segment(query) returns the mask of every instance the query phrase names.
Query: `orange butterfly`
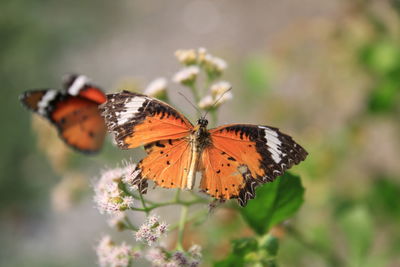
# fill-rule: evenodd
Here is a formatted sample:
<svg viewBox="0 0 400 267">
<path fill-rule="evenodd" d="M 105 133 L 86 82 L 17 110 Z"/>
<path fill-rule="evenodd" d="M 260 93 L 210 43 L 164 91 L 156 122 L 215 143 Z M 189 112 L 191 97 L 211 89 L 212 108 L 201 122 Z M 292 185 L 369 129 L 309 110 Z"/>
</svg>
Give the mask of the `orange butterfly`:
<svg viewBox="0 0 400 267">
<path fill-rule="evenodd" d="M 213 129 L 207 130 L 208 121 L 202 118 L 197 121 L 197 125 L 193 126 L 184 116 L 167 104 L 159 100 L 135 93 L 124 91 L 120 93 L 107 95 L 107 102 L 100 106 L 108 128 L 115 136 L 118 146 L 123 149 L 135 148 L 143 145 L 148 154 L 137 166 L 134 172 L 136 176 L 133 183 L 137 185 L 142 192 L 146 192 L 147 180 L 153 180 L 156 185 L 167 188 L 175 188 L 192 189 L 195 183 L 196 172 L 202 172 L 202 178 L 200 184 L 200 190 L 220 200 L 236 198 L 241 206 L 245 206 L 248 200 L 255 197 L 255 187 L 260 184 L 272 181 L 278 176 L 282 175 L 284 171 L 305 159 L 308 153 L 289 136 L 280 132 L 277 128 L 266 126 L 239 124 L 224 125 Z"/>
<path fill-rule="evenodd" d="M 20 97 L 20 101 L 29 109 L 48 119 L 57 129 L 62 140 L 68 145 L 81 152 L 88 153 L 98 152 L 102 146 L 106 132 L 105 123 L 98 110 L 98 106 L 106 101 L 106 97 L 102 90 L 88 82 L 88 78 L 82 75 L 68 75 L 64 82 L 64 91 L 50 89 L 34 90 L 24 92 Z"/>
</svg>

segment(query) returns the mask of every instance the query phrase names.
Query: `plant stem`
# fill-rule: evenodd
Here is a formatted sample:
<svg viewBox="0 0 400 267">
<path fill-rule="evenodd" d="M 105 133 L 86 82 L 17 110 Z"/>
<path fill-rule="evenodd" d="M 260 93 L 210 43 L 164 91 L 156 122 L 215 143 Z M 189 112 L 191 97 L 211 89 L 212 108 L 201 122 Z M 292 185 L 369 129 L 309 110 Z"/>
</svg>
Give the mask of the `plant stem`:
<svg viewBox="0 0 400 267">
<path fill-rule="evenodd" d="M 181 211 L 181 215 L 178 227 L 178 239 L 176 249 L 179 250 L 184 250 L 183 245 L 183 240 L 186 221 L 186 219 L 188 212 L 189 207 L 187 206 L 183 206 Z"/>
<path fill-rule="evenodd" d="M 142 193 L 139 193 L 140 199 L 143 207 L 143 211 L 147 214 L 145 215 L 148 215 L 150 211 L 147 207 L 146 203 L 143 197 Z"/>
</svg>

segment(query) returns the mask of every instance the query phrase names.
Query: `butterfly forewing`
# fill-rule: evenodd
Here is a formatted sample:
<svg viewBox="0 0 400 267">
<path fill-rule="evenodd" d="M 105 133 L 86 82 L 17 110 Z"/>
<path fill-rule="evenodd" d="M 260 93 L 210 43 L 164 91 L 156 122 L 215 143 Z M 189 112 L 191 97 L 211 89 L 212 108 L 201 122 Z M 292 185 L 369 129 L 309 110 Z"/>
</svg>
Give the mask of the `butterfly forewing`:
<svg viewBox="0 0 400 267">
<path fill-rule="evenodd" d="M 164 102 L 140 94 L 124 91 L 120 93 L 107 95 L 107 102 L 101 106 L 102 114 L 105 119 L 108 128 L 114 135 L 117 142 L 118 146 L 124 149 L 133 148 L 146 145 L 158 141 L 183 138 L 187 136 L 193 128 L 193 125 L 181 114 Z"/>
<path fill-rule="evenodd" d="M 236 167 L 233 172 L 238 178 L 238 172 L 241 177 L 239 185 L 239 194 L 235 190 L 229 198 L 237 197 L 241 206 L 246 205 L 247 200 L 255 197 L 254 189 L 258 184 L 272 181 L 278 176 L 282 175 L 284 171 L 296 164 L 305 159 L 307 153 L 301 146 L 294 142 L 290 136 L 282 133 L 276 128 L 265 126 L 235 124 L 223 126 L 210 130 L 212 145 L 204 150 L 203 155 L 203 159 L 209 159 L 210 162 L 221 161 L 221 156 L 225 156 L 226 160 L 221 169 L 225 167 L 226 169 Z M 226 178 L 226 171 L 214 174 L 209 173 L 215 169 L 208 169 L 203 167 L 204 171 L 204 178 L 207 182 L 201 182 L 203 190 L 208 189 L 203 187 L 204 184 L 225 190 L 225 188 L 230 188 Z M 219 196 L 217 193 L 216 198 L 227 198 L 224 194 Z M 203 166 L 210 165 L 202 161 Z M 220 150 L 220 155 L 213 150 Z"/>
</svg>

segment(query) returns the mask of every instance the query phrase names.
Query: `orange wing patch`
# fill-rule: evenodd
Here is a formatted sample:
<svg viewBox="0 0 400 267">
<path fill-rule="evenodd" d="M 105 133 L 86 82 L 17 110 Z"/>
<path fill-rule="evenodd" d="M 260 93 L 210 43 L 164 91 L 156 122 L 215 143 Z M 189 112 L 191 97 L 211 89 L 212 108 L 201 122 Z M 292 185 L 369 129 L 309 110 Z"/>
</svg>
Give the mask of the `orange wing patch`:
<svg viewBox="0 0 400 267">
<path fill-rule="evenodd" d="M 212 146 L 205 149 L 203 152 L 201 160 L 201 164 L 199 168 L 202 173 L 202 178 L 200 185 L 201 190 L 215 198 L 220 199 L 224 199 L 237 198 L 244 185 L 244 180 L 240 171 L 241 169 L 239 162 L 234 160 L 226 153 Z"/>
<path fill-rule="evenodd" d="M 145 146 L 146 151 L 148 154 L 137 166 L 135 171 L 140 171 L 132 184 L 140 186 L 142 192 L 144 190 L 143 185 L 148 185 L 144 182 L 148 179 L 152 180 L 159 186 L 166 188 L 183 188 L 186 182 L 185 177 L 187 177 L 189 171 L 190 145 L 186 139 L 181 139 L 177 140 L 170 140 L 158 141 Z"/>
<path fill-rule="evenodd" d="M 95 87 L 91 85 L 87 85 L 79 92 L 79 96 L 83 97 L 83 98 L 91 100 L 99 105 L 105 102 L 106 102 L 106 97 L 104 93 L 96 87 Z"/>
<path fill-rule="evenodd" d="M 104 121 L 99 112 L 97 103 L 84 99 L 75 97 L 70 97 L 56 104 L 56 107 L 51 115 L 50 120 L 56 125 L 60 135 L 60 137 L 73 147 L 83 152 L 97 152 L 101 147 L 105 137 L 106 130 Z"/>
<path fill-rule="evenodd" d="M 134 148 L 158 141 L 173 139 L 178 139 L 187 136 L 193 128 L 193 125 L 181 114 L 164 102 L 139 94 L 125 91 L 121 93 L 107 95 L 107 102 L 99 107 L 102 111 L 102 116 L 104 117 L 109 130 L 114 133 L 118 146 L 124 149 Z"/>
</svg>

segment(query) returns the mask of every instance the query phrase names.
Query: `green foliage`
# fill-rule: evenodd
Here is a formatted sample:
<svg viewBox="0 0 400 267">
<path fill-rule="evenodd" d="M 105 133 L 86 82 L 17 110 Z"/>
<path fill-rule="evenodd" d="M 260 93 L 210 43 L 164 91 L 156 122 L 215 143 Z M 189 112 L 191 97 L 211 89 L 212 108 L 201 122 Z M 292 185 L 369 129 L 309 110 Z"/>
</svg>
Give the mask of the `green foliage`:
<svg viewBox="0 0 400 267">
<path fill-rule="evenodd" d="M 338 219 L 341 227 L 345 235 L 346 241 L 346 245 L 348 252 L 348 259 L 350 266 L 363 266 L 366 261 L 367 263 L 368 255 L 372 242 L 373 236 L 373 226 L 372 222 L 371 217 L 367 209 L 363 206 L 355 206 L 340 215 Z"/>
<path fill-rule="evenodd" d="M 266 235 L 258 239 L 250 237 L 233 240 L 231 243 L 232 247 L 232 251 L 231 252 L 226 259 L 219 261 L 214 264 L 214 267 L 237 266 L 243 266 L 247 265 L 252 266 L 265 266 L 270 267 L 277 266 L 276 261 L 276 257 L 278 250 L 279 246 L 278 239 L 271 235 Z"/>
<path fill-rule="evenodd" d="M 394 41 L 386 39 L 366 44 L 361 50 L 360 58 L 363 65 L 375 79 L 375 83 L 372 87 L 368 102 L 368 110 L 373 113 L 382 112 L 389 112 L 394 111 L 400 97 L 400 88 L 399 84 L 400 70 L 400 45 Z"/>
<path fill-rule="evenodd" d="M 400 203 L 399 199 L 400 193 L 400 184 L 393 181 L 395 178 L 387 177 L 382 177 L 379 179 L 375 180 L 371 189 L 367 197 L 367 201 L 369 208 L 370 206 L 375 215 L 376 214 L 382 215 L 386 218 L 393 218 L 399 221 L 400 219 Z"/>
<path fill-rule="evenodd" d="M 265 234 L 271 227 L 291 217 L 300 207 L 303 202 L 304 189 L 301 183 L 300 177 L 286 172 L 282 177 L 278 178 L 273 182 L 261 186 L 256 189 L 256 198 L 248 203 L 248 204 L 245 208 L 241 209 L 241 214 L 250 227 L 258 234 L 261 235 Z"/>
</svg>

